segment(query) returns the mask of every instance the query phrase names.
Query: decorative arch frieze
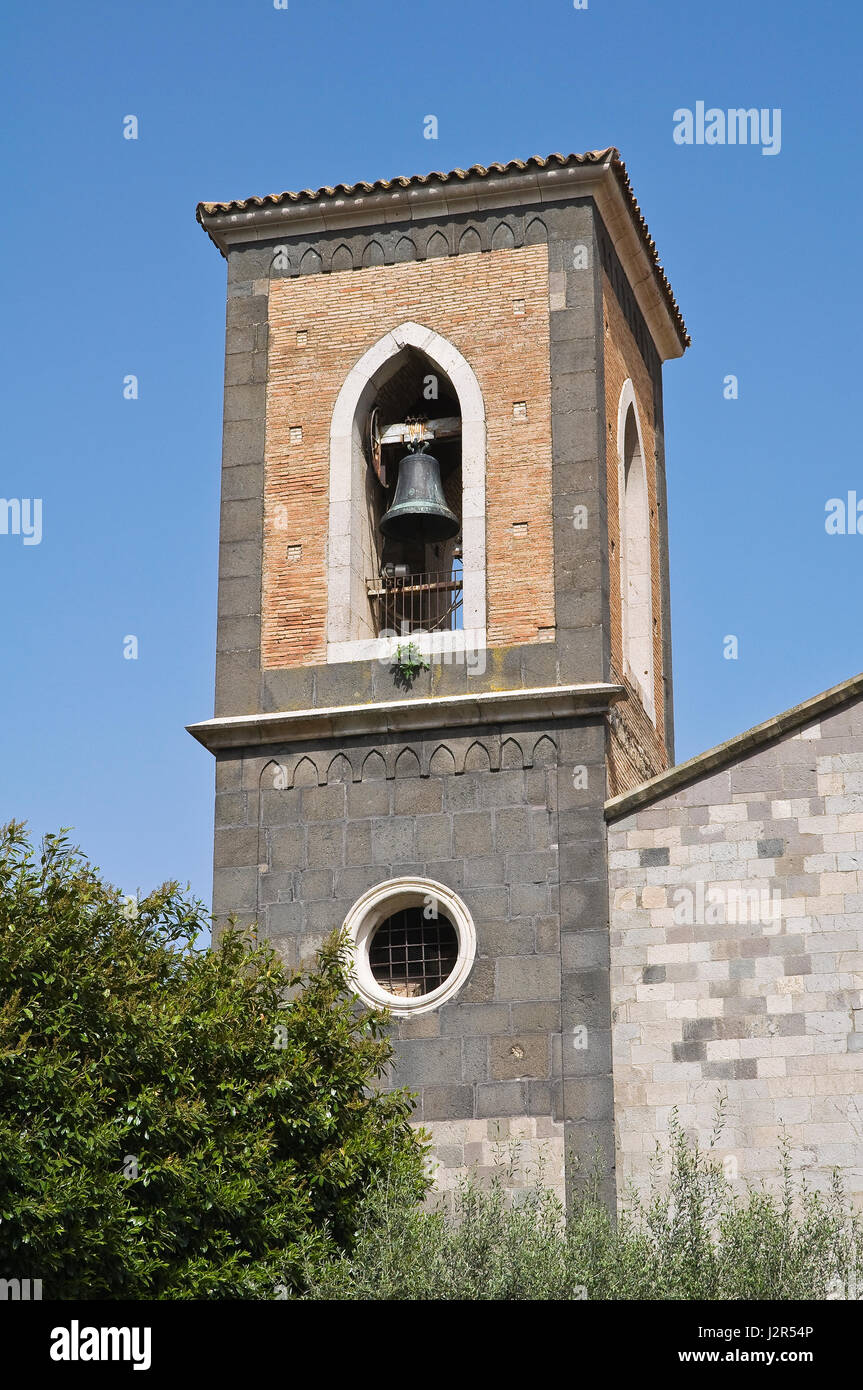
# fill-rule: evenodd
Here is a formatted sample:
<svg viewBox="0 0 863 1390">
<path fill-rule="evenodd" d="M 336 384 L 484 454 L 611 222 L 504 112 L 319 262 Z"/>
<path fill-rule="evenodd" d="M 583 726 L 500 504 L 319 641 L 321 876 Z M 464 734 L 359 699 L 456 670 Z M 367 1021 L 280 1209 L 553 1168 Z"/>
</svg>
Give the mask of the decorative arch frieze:
<svg viewBox="0 0 863 1390">
<path fill-rule="evenodd" d="M 364 781 L 371 780 L 384 780 L 387 776 L 387 767 L 384 757 L 376 750 L 372 750 L 366 755 L 361 764 L 360 771 L 360 780 Z"/>
<path fill-rule="evenodd" d="M 466 225 L 455 223 L 417 225 L 407 232 L 399 227 L 389 231 L 378 228 L 373 232 L 340 232 L 323 236 L 311 246 L 307 241 L 282 242 L 272 247 L 270 274 L 276 276 L 334 273 L 459 254 L 469 254 L 548 243 L 550 234 L 546 220 L 541 215 L 511 213 L 505 221 L 495 214 L 476 218 Z M 603 259 L 609 273 L 614 274 L 606 253 Z M 618 271 L 613 279 L 616 289 L 622 273 Z"/>
<path fill-rule="evenodd" d="M 396 755 L 393 767 L 393 777 L 400 778 L 420 777 L 422 768 L 419 757 L 413 748 L 405 747 Z"/>
<path fill-rule="evenodd" d="M 410 237 L 402 236 L 396 242 L 394 259 L 396 263 L 405 263 L 417 260 L 417 249 L 415 243 Z"/>
<path fill-rule="evenodd" d="M 524 749 L 515 737 L 507 737 L 502 741 L 500 753 L 500 767 L 505 770 L 517 770 L 525 767 Z"/>
<path fill-rule="evenodd" d="M 553 764 L 557 757 L 557 748 L 553 739 L 547 735 L 542 735 L 536 741 L 533 747 L 531 761 L 531 766 L 545 766 Z"/>
<path fill-rule="evenodd" d="M 440 231 L 435 230 L 427 240 L 425 252 L 426 258 L 432 258 L 450 255 L 450 249 L 447 237 Z"/>
<path fill-rule="evenodd" d="M 375 237 L 371 241 L 367 242 L 362 252 L 361 263 L 362 267 L 383 266 L 386 260 L 384 249 L 380 242 Z"/>
<path fill-rule="evenodd" d="M 458 254 L 470 254 L 482 252 L 483 248 L 481 237 L 479 231 L 471 225 L 462 232 L 458 242 Z"/>
<path fill-rule="evenodd" d="M 313 248 L 308 248 L 303 254 L 299 263 L 299 272 L 301 275 L 306 274 L 313 274 L 320 273 L 322 269 L 322 259 L 319 253 Z"/>
<path fill-rule="evenodd" d="M 491 238 L 491 250 L 510 249 L 515 249 L 516 245 L 515 235 L 511 226 L 506 222 L 501 222 L 495 229 Z"/>
<path fill-rule="evenodd" d="M 469 747 L 465 755 L 463 767 L 463 771 L 491 771 L 491 756 L 489 748 L 485 743 L 475 739 Z"/>
<path fill-rule="evenodd" d="M 326 779 L 327 784 L 340 783 L 351 783 L 354 779 L 354 772 L 350 761 L 346 755 L 340 751 L 330 762 L 326 772 Z"/>
<path fill-rule="evenodd" d="M 261 769 L 257 784 L 261 790 L 289 790 L 333 784 L 450 775 L 457 776 L 465 773 L 521 770 L 556 762 L 557 744 L 551 736 L 543 734 L 538 739 L 534 733 L 508 734 L 502 736 L 488 735 L 474 739 L 454 737 L 451 741 L 385 746 L 380 749 L 333 750 L 298 753 L 268 759 Z"/>
<path fill-rule="evenodd" d="M 290 779 L 287 785 L 291 788 L 298 786 L 315 786 L 324 785 L 326 780 L 325 773 L 311 757 L 304 755 L 298 759 L 290 770 Z"/>
<path fill-rule="evenodd" d="M 431 755 L 428 765 L 428 775 L 454 775 L 456 771 L 456 762 L 452 751 L 444 744 L 439 744 Z"/>
<path fill-rule="evenodd" d="M 331 272 L 338 272 L 346 270 L 352 270 L 354 267 L 354 261 L 353 254 L 350 247 L 346 243 L 341 243 L 333 250 L 329 268 Z"/>
</svg>

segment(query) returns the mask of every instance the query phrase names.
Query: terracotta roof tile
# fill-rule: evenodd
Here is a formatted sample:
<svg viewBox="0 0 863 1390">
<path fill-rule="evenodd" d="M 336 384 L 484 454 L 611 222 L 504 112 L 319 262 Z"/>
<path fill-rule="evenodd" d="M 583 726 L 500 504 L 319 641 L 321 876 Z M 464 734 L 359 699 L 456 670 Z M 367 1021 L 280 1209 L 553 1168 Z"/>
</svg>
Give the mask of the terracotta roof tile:
<svg viewBox="0 0 863 1390">
<path fill-rule="evenodd" d="M 553 153 L 545 157 L 532 156 L 525 160 L 514 159 L 504 164 L 474 165 L 467 169 L 457 168 L 448 172 L 435 171 L 422 175 L 406 176 L 330 186 L 258 196 L 224 202 L 203 202 L 198 204 L 197 220 L 206 227 L 205 218 L 284 204 L 314 203 L 331 198 L 383 192 L 395 188 L 419 187 L 435 182 L 443 184 L 524 171 L 531 168 L 544 169 L 556 165 L 560 167 L 597 165 L 609 162 L 616 175 L 655 272 L 656 276 L 683 345 L 688 347 L 690 340 L 681 313 L 658 256 L 657 250 L 634 194 L 627 171 L 616 147 L 579 154 Z"/>
<path fill-rule="evenodd" d="M 434 171 L 423 175 L 399 176 L 392 179 L 380 179 L 370 183 L 363 181 L 351 185 L 345 184 L 261 196 L 253 195 L 246 199 L 198 204 L 198 212 L 208 214 L 246 210 L 267 205 L 276 206 L 285 202 L 313 202 L 326 197 L 345 196 L 382 191 L 397 187 L 421 186 L 433 182 L 463 181 L 470 177 L 487 177 L 492 174 L 504 174 L 510 171 L 522 171 L 530 167 L 545 168 L 553 164 L 561 166 L 600 163 L 611 154 L 617 156 L 617 151 L 610 148 L 581 155 L 562 155 L 557 152 L 546 157 L 532 156 L 526 161 L 512 160 L 505 164 L 495 163 L 488 166 L 474 165 L 466 170 L 458 168 L 448 172 Z"/>
</svg>

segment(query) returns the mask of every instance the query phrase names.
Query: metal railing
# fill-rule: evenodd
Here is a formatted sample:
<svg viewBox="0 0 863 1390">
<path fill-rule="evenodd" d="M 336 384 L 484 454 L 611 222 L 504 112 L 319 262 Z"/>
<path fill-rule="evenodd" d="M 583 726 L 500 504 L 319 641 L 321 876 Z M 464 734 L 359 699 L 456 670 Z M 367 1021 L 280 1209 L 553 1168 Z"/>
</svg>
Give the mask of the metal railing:
<svg viewBox="0 0 863 1390">
<path fill-rule="evenodd" d="M 409 575 L 384 573 L 367 585 L 368 595 L 374 609 L 378 631 L 394 631 L 400 635 L 423 631 L 428 632 L 453 630 L 460 626 L 463 585 L 461 576 L 443 572 L 423 572 Z"/>
</svg>

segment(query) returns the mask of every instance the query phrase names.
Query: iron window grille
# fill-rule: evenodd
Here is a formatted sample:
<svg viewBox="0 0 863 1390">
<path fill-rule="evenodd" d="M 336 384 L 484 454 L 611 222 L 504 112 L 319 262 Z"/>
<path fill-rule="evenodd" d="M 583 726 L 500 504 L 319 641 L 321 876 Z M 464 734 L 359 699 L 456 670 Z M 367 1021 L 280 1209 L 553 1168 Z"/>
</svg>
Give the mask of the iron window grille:
<svg viewBox="0 0 863 1390">
<path fill-rule="evenodd" d="M 452 923 L 442 915 L 427 920 L 421 906 L 401 910 L 381 923 L 375 931 L 369 945 L 369 965 L 376 982 L 390 994 L 399 997 L 419 997 L 433 992 L 451 975 L 458 958 L 458 937 Z"/>
</svg>

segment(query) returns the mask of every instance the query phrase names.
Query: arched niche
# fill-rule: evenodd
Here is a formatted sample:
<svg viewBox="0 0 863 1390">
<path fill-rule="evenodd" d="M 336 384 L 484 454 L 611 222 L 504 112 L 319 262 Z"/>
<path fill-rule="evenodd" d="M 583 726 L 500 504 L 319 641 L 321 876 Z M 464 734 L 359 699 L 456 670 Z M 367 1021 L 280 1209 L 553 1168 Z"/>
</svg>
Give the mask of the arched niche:
<svg viewBox="0 0 863 1390">
<path fill-rule="evenodd" d="M 427 327 L 408 321 L 380 338 L 348 373 L 335 404 L 330 430 L 330 492 L 328 554 L 327 649 L 329 662 L 389 658 L 393 640 L 378 636 L 369 603 L 367 585 L 380 562 L 378 527 L 380 504 L 368 458 L 368 423 L 371 409 L 412 358 L 427 364 L 430 375 L 437 373 L 456 399 L 461 420 L 460 483 L 459 513 L 462 523 L 462 629 L 433 635 L 435 652 L 469 650 L 485 644 L 486 612 L 485 573 L 485 472 L 486 432 L 484 404 L 477 379 L 470 365 L 452 343 Z"/>
<path fill-rule="evenodd" d="M 655 722 L 653 642 L 652 579 L 649 505 L 644 447 L 638 407 L 632 382 L 627 379 L 622 390 L 618 410 L 618 448 L 621 622 L 624 674 L 640 693 L 643 705 L 650 718 Z"/>
</svg>

